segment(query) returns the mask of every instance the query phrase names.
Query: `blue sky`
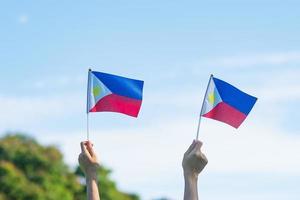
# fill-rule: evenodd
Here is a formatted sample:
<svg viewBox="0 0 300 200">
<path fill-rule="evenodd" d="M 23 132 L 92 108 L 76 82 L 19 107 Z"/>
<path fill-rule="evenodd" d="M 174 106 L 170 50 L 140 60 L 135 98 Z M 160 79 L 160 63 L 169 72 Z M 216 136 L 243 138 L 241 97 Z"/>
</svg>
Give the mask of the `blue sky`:
<svg viewBox="0 0 300 200">
<path fill-rule="evenodd" d="M 87 68 L 91 67 L 96 70 L 145 80 L 144 97 L 141 113 L 138 119 L 112 113 L 98 113 L 91 116 L 91 136 L 102 162 L 114 170 L 113 178 L 117 180 L 121 189 L 138 193 L 146 200 L 163 196 L 173 199 L 181 199 L 183 191 L 181 164 L 182 155 L 195 136 L 198 115 L 208 79 L 211 73 L 258 97 L 258 102 L 243 125 L 237 131 L 226 125 L 210 120 L 202 119 L 200 138 L 204 143 L 204 150 L 210 162 L 198 181 L 201 199 L 215 200 L 220 199 L 292 200 L 300 198 L 300 193 L 297 187 L 300 183 L 300 126 L 298 122 L 300 110 L 300 48 L 299 1 L 253 0 L 231 0 L 227 1 L 215 0 L 209 2 L 168 0 L 164 1 L 149 0 L 141 1 L 16 1 L 0 2 L 0 59 L 1 63 L 0 84 L 0 131 L 2 135 L 8 131 L 19 131 L 26 132 L 45 144 L 56 144 L 64 153 L 66 162 L 71 166 L 75 166 L 79 150 L 79 142 L 85 139 L 86 128 L 85 113 Z"/>
</svg>

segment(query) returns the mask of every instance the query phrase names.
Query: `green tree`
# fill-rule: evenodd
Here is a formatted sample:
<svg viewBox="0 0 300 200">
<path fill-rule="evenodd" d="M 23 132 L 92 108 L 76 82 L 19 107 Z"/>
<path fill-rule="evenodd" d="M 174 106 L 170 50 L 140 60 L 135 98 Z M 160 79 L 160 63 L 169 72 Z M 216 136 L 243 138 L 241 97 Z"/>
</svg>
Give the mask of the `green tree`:
<svg viewBox="0 0 300 200">
<path fill-rule="evenodd" d="M 54 146 L 43 146 L 39 144 L 32 138 L 18 134 L 14 135 L 7 135 L 0 139 L 0 200 L 55 200 L 59 199 L 70 200 L 82 200 L 86 199 L 85 186 L 81 184 L 79 180 L 82 174 L 79 167 L 74 174 L 63 161 L 63 157 L 59 150 Z M 111 171 L 103 167 L 101 167 L 98 174 L 99 178 L 101 195 L 101 200 L 137 200 L 139 199 L 137 195 L 124 193 L 118 190 L 115 182 L 110 179 L 109 175 Z"/>
</svg>

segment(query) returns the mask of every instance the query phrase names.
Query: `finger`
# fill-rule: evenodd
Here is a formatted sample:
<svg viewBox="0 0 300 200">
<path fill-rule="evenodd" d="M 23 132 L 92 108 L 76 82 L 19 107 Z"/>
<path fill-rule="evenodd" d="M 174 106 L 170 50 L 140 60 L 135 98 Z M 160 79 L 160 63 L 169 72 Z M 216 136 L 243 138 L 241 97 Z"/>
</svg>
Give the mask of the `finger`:
<svg viewBox="0 0 300 200">
<path fill-rule="evenodd" d="M 85 147 L 85 143 L 87 142 L 82 141 L 81 143 L 80 141 L 81 151 L 83 153 L 85 153 L 86 148 Z"/>
<path fill-rule="evenodd" d="M 189 154 L 191 152 L 195 145 L 195 141 L 194 139 L 191 145 L 190 145 L 186 152 L 186 154 Z"/>
<path fill-rule="evenodd" d="M 194 143 L 197 143 L 195 145 L 195 149 L 199 151 L 201 151 L 201 148 L 203 144 L 201 141 L 198 140 Z"/>
<path fill-rule="evenodd" d="M 91 155 L 92 156 L 96 155 L 95 154 L 93 147 L 93 145 L 89 140 L 86 144 L 87 149 Z"/>
<path fill-rule="evenodd" d="M 197 146 L 201 146 L 199 147 L 201 148 L 203 144 L 200 140 L 196 140 L 195 142 Z"/>
<path fill-rule="evenodd" d="M 94 144 L 90 141 L 87 141 L 86 143 L 87 147 L 92 147 L 93 145 Z"/>
<path fill-rule="evenodd" d="M 81 149 L 83 154 L 85 154 L 90 160 L 91 156 L 88 150 L 87 151 L 86 143 L 88 142 L 83 142 L 79 143 L 81 144 Z"/>
<path fill-rule="evenodd" d="M 80 153 L 78 157 L 78 158 L 79 163 L 80 165 L 83 160 L 83 158 L 84 154 L 82 153 Z"/>
<path fill-rule="evenodd" d="M 202 156 L 202 160 L 206 163 L 208 163 L 208 160 L 206 156 L 204 156 L 206 155 L 202 153 L 201 158 Z"/>
<path fill-rule="evenodd" d="M 191 152 L 191 153 L 196 154 L 197 153 L 201 153 L 202 142 L 198 140 L 194 142 L 196 143 L 195 144 L 194 147 Z"/>
</svg>

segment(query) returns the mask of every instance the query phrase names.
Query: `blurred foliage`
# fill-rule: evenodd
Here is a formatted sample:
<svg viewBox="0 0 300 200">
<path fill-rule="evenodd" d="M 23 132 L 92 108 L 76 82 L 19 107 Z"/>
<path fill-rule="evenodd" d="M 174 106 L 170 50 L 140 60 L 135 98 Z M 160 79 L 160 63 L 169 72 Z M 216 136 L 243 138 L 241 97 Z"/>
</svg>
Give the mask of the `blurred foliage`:
<svg viewBox="0 0 300 200">
<path fill-rule="evenodd" d="M 85 185 L 80 183 L 84 178 L 83 174 L 79 167 L 77 167 L 76 171 L 72 172 L 63 161 L 63 157 L 59 150 L 53 146 L 48 146 L 46 147 L 39 144 L 33 139 L 23 135 L 18 134 L 14 135 L 7 135 L 0 139 L 0 200 L 55 200 L 59 199 L 68 200 L 86 200 L 86 189 Z M 118 190 L 115 182 L 111 180 L 109 176 L 111 172 L 110 170 L 103 167 L 101 167 L 98 172 L 101 200 L 139 200 L 138 196 L 134 194 L 128 194 Z"/>
</svg>

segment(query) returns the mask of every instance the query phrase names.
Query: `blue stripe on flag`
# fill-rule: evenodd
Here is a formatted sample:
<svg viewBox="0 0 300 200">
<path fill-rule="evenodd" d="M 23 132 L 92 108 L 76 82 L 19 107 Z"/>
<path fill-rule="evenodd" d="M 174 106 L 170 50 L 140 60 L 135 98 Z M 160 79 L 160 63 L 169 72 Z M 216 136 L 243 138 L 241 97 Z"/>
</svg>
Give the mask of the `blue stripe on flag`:
<svg viewBox="0 0 300 200">
<path fill-rule="evenodd" d="M 123 77 L 105 73 L 93 71 L 92 73 L 109 89 L 112 93 L 123 96 L 135 99 L 142 100 L 142 96 L 143 86 L 144 82 L 139 80 L 131 79 Z"/>
<path fill-rule="evenodd" d="M 240 90 L 226 82 L 221 80 L 214 77 L 213 78 L 214 82 L 223 101 L 224 102 L 230 105 L 246 115 L 248 115 L 255 103 L 257 99 L 257 98 L 250 95 Z"/>
</svg>

